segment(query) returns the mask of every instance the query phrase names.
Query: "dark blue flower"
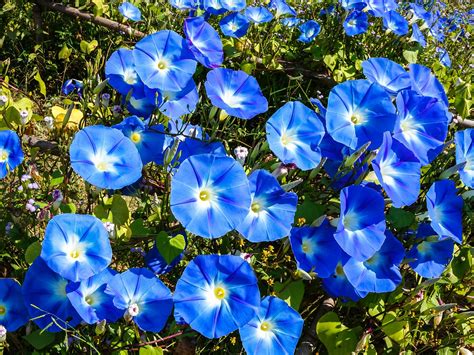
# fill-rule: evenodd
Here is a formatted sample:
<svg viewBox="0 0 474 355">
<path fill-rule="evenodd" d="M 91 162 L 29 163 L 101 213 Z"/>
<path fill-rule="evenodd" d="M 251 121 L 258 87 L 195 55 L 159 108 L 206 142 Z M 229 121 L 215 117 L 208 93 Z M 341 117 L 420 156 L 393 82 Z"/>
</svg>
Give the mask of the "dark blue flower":
<svg viewBox="0 0 474 355">
<path fill-rule="evenodd" d="M 64 83 L 61 90 L 63 94 L 68 95 L 74 91 L 76 90 L 78 95 L 81 96 L 83 87 L 83 82 L 75 79 L 69 79 L 64 82 Z"/>
<path fill-rule="evenodd" d="M 299 313 L 289 306 L 286 302 L 279 298 L 271 296 L 267 296 L 262 301 L 255 316 L 245 325 L 239 329 L 242 344 L 247 354 L 293 354 L 295 350 L 303 329 L 304 322 Z"/>
<path fill-rule="evenodd" d="M 373 168 L 377 178 L 392 201 L 394 207 L 408 206 L 416 202 L 420 191 L 421 164 L 413 153 L 402 144 L 392 138 L 389 132 L 385 132 L 384 140 L 376 157 L 372 163 Z"/>
<path fill-rule="evenodd" d="M 337 230 L 335 234 L 335 238 L 338 243 L 345 252 L 359 261 L 365 261 L 374 255 L 381 247 L 385 239 L 385 234 L 386 225 L 384 213 L 384 200 L 381 194 L 375 190 L 368 187 L 354 185 L 342 189 L 340 194 L 341 210 Z"/>
<path fill-rule="evenodd" d="M 266 7 L 260 6 L 258 7 L 248 7 L 245 11 L 245 16 L 252 22 L 257 23 L 255 24 L 265 23 L 270 21 L 273 19 L 273 15 Z"/>
<path fill-rule="evenodd" d="M 66 289 L 68 281 L 50 269 L 42 258 L 37 257 L 26 273 L 22 289 L 23 297 L 31 319 L 42 329 L 51 332 L 60 332 L 65 328 L 77 326 L 81 322 L 81 318 L 72 305 L 67 296 Z"/>
<path fill-rule="evenodd" d="M 221 66 L 224 58 L 223 50 L 223 46 L 217 31 L 208 23 L 204 19 L 204 17 L 189 17 L 184 22 L 184 29 L 187 44 L 197 61 L 198 61 L 207 68 L 215 68 Z"/>
<path fill-rule="evenodd" d="M 88 182 L 100 188 L 113 189 L 119 189 L 132 184 L 140 178 L 143 165 L 138 151 L 133 142 L 124 136 L 122 132 L 116 129 L 98 125 L 86 127 L 75 135 L 70 147 L 70 153 L 71 165 L 75 172 L 85 179 Z"/>
<path fill-rule="evenodd" d="M 231 255 L 199 255 L 189 263 L 176 285 L 174 296 L 175 312 L 181 316 L 190 327 L 208 338 L 217 338 L 225 335 L 247 324 L 255 315 L 260 303 L 260 295 L 257 279 L 250 265 L 242 257 Z"/>
<path fill-rule="evenodd" d="M 230 69 L 220 68 L 211 70 L 207 75 L 207 79 L 205 83 L 206 92 L 213 105 L 226 111 L 229 115 L 244 119 L 250 119 L 268 110 L 268 104 L 267 100 L 263 94 L 257 81 L 254 77 L 247 74 L 243 71 L 235 71 Z"/>
<path fill-rule="evenodd" d="M 289 234 L 294 218 L 298 201 L 298 196 L 294 193 L 283 190 L 275 177 L 265 170 L 255 170 L 249 177 L 250 189 L 252 201 L 250 209 L 247 215 L 240 224 L 236 228 L 245 238 L 252 242 L 272 241 L 283 238 Z"/>
<path fill-rule="evenodd" d="M 383 16 L 383 23 L 384 29 L 390 30 L 395 34 L 399 36 L 407 35 L 408 31 L 408 22 L 405 18 L 395 11 L 392 10 L 387 12 Z"/>
<path fill-rule="evenodd" d="M 266 123 L 266 128 L 267 138 L 270 148 L 273 152 L 283 163 L 287 164 L 294 163 L 299 168 L 303 170 L 309 170 L 317 167 L 321 160 L 321 153 L 319 146 L 325 133 L 324 127 L 322 123 L 315 112 L 307 107 L 299 101 L 288 102 L 274 113 Z"/>
<path fill-rule="evenodd" d="M 426 198 L 428 213 L 431 220 L 431 227 L 434 229 L 441 239 L 450 238 L 461 245 L 462 242 L 462 229 L 463 231 L 462 219 L 463 199 L 457 195 L 457 191 L 454 182 L 450 180 L 441 180 L 433 183 L 427 193 Z"/>
<path fill-rule="evenodd" d="M 343 144 L 354 150 L 358 149 L 367 142 L 371 142 L 369 149 L 372 150 L 377 148 L 381 145 L 384 131 L 393 131 L 396 118 L 395 108 L 391 101 L 390 97 L 382 86 L 376 83 L 372 83 L 367 80 L 351 80 L 339 84 L 333 88 L 329 94 L 326 117 L 326 127 L 328 132 L 334 140 Z"/>
<path fill-rule="evenodd" d="M 128 2 L 124 2 L 118 7 L 119 11 L 124 17 L 133 21 L 140 21 L 141 19 L 141 13 L 139 9 L 132 4 Z"/>
<path fill-rule="evenodd" d="M 14 131 L 8 130 L 0 130 L 0 179 L 3 179 L 8 173 L 10 171 L 14 169 L 21 164 L 24 158 L 20 140 L 18 136 Z"/>
<path fill-rule="evenodd" d="M 387 92 L 391 95 L 396 95 L 399 91 L 410 88 L 411 83 L 409 74 L 406 72 L 402 66 L 386 58 L 371 58 L 362 62 L 363 73 L 369 81 L 377 83 L 386 89 Z"/>
<path fill-rule="evenodd" d="M 142 331 L 158 332 L 162 330 L 165 325 L 173 307 L 173 299 L 170 291 L 150 270 L 143 268 L 131 268 L 124 272 L 116 275 L 111 278 L 107 284 L 106 293 L 113 295 L 113 304 L 125 314 L 124 318 L 128 320 L 132 319 Z"/>
<path fill-rule="evenodd" d="M 465 185 L 471 188 L 474 188 L 474 129 L 470 128 L 465 130 L 456 132 L 455 136 L 456 154 L 456 164 L 461 164 L 465 163 L 465 165 L 459 169 L 459 174 L 462 181 Z"/>
<path fill-rule="evenodd" d="M 250 24 L 248 19 L 243 15 L 239 13 L 235 12 L 229 14 L 222 19 L 219 23 L 221 30 L 224 35 L 236 38 L 240 38 L 246 34 Z"/>
<path fill-rule="evenodd" d="M 29 319 L 28 311 L 25 306 L 20 284 L 16 280 L 9 278 L 0 278 L 0 325 L 6 328 L 8 332 L 13 332 L 25 324 L 26 324 Z"/>
<path fill-rule="evenodd" d="M 192 53 L 188 48 L 186 41 L 174 31 L 162 30 L 147 36 L 138 42 L 135 46 L 133 53 L 135 69 L 141 79 L 145 85 L 152 89 L 158 89 L 164 91 L 179 91 L 185 88 L 195 72 L 197 64 Z"/>
<path fill-rule="evenodd" d="M 207 154 L 193 155 L 182 163 L 172 180 L 170 198 L 171 210 L 173 214 L 189 232 L 208 238 L 217 238 L 234 229 L 248 213 L 251 200 L 249 185 L 245 172 L 240 164 L 230 157 Z"/>
<path fill-rule="evenodd" d="M 412 28 L 412 35 L 410 39 L 418 43 L 424 48 L 426 47 L 427 43 L 425 37 L 421 31 L 416 23 L 413 23 Z"/>
<path fill-rule="evenodd" d="M 364 12 L 355 10 L 348 15 L 345 20 L 343 24 L 344 30 L 345 28 L 345 33 L 349 36 L 353 36 L 361 34 L 366 32 L 368 28 L 368 15 Z"/>
<path fill-rule="evenodd" d="M 320 33 L 321 29 L 320 25 L 315 21 L 314 20 L 310 20 L 299 26 L 299 30 L 301 31 L 300 35 L 298 38 L 298 40 L 305 43 L 309 43 L 313 41 L 319 33 Z"/>
<path fill-rule="evenodd" d="M 105 64 L 105 74 L 109 84 L 122 95 L 127 95 L 132 89 L 134 93 L 139 90 L 143 90 L 143 85 L 135 69 L 132 50 L 124 48 L 120 48 L 112 54 Z"/>
</svg>

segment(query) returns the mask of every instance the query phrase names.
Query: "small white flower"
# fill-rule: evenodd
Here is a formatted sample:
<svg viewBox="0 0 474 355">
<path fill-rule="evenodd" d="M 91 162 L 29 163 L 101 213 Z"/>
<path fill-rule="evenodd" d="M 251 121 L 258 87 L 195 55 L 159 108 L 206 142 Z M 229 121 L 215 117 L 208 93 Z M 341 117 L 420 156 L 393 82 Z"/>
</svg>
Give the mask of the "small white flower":
<svg viewBox="0 0 474 355">
<path fill-rule="evenodd" d="M 20 120 L 22 125 L 26 124 L 27 122 L 28 116 L 29 114 L 27 110 L 23 110 L 21 111 L 20 112 Z"/>
<path fill-rule="evenodd" d="M 7 333 L 7 329 L 2 325 L 0 325 L 0 343 L 1 343 L 5 342 Z"/>
<path fill-rule="evenodd" d="M 245 147 L 239 146 L 234 149 L 234 154 L 238 162 L 243 165 L 248 154 L 249 153 L 247 148 Z"/>
<path fill-rule="evenodd" d="M 112 239 L 114 239 L 116 237 L 115 232 L 115 227 L 114 223 L 107 221 L 108 222 L 104 222 L 103 224 L 105 228 L 109 234 L 109 238 Z"/>
<path fill-rule="evenodd" d="M 5 95 L 0 95 L 0 106 L 4 106 L 6 105 L 8 101 L 8 97 Z"/>
<path fill-rule="evenodd" d="M 54 121 L 53 117 L 49 116 L 45 116 L 47 117 L 44 117 L 44 121 L 46 125 L 46 127 L 50 130 L 52 130 L 54 127 Z"/>
</svg>

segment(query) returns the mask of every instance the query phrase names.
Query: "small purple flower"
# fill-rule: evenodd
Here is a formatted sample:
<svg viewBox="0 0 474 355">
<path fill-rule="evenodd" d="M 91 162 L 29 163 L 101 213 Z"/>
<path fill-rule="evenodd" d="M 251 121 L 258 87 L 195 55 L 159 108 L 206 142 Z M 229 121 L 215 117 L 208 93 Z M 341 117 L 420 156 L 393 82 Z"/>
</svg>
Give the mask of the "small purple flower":
<svg viewBox="0 0 474 355">
<path fill-rule="evenodd" d="M 104 107 L 108 107 L 108 106 L 110 102 L 110 98 L 111 98 L 110 94 L 106 93 L 102 94 L 101 98 L 101 102 Z"/>
<path fill-rule="evenodd" d="M 27 174 L 25 174 L 21 176 L 21 181 L 24 182 L 31 179 L 32 178 L 31 175 Z"/>
<path fill-rule="evenodd" d="M 123 112 L 121 106 L 119 105 L 114 105 L 112 109 L 113 116 L 116 117 L 118 116 Z"/>
<path fill-rule="evenodd" d="M 39 185 L 35 182 L 31 183 L 29 183 L 28 186 L 29 189 L 39 189 Z"/>
<path fill-rule="evenodd" d="M 25 206 L 27 210 L 31 212 L 35 212 L 37 208 L 36 207 L 34 204 L 35 204 L 35 200 L 33 199 L 29 199 Z"/>
<path fill-rule="evenodd" d="M 13 228 L 13 224 L 12 222 L 8 222 L 5 227 L 5 233 L 8 235 L 12 229 Z"/>
</svg>

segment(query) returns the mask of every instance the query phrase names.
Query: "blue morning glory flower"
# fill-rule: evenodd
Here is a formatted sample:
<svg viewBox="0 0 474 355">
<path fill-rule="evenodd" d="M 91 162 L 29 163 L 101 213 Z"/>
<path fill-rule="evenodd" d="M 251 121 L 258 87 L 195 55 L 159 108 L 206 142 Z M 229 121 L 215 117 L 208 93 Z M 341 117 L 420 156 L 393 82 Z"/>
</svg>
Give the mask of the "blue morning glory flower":
<svg viewBox="0 0 474 355">
<path fill-rule="evenodd" d="M 240 38 L 246 34 L 250 24 L 248 19 L 243 15 L 237 12 L 229 14 L 223 18 L 219 23 L 222 33 L 227 36 L 236 38 Z"/>
<path fill-rule="evenodd" d="M 171 292 L 150 270 L 143 268 L 131 268 L 124 272 L 113 276 L 107 284 L 106 293 L 113 295 L 113 304 L 124 313 L 124 318 L 128 320 L 132 319 L 142 331 L 158 332 L 162 330 L 165 325 L 173 307 L 173 301 Z"/>
<path fill-rule="evenodd" d="M 46 228 L 41 255 L 43 259 L 51 269 L 67 279 L 75 282 L 86 279 L 98 273 L 103 270 L 110 264 L 112 256 L 112 251 L 107 231 L 100 220 L 93 216 L 89 215 L 63 214 L 52 217 Z"/>
<path fill-rule="evenodd" d="M 218 238 L 235 228 L 245 217 L 248 213 L 251 201 L 249 183 L 243 167 L 233 158 L 208 154 L 192 155 L 182 163 L 172 179 L 170 197 L 171 211 L 178 221 L 190 232 L 206 238 Z"/>
<path fill-rule="evenodd" d="M 221 0 L 201 0 L 200 2 L 199 0 L 199 5 L 200 9 L 202 9 L 206 11 L 206 13 L 217 15 L 221 14 L 226 12 L 226 8 L 225 10 L 222 5 Z"/>
<path fill-rule="evenodd" d="M 179 91 L 185 88 L 195 71 L 197 64 L 192 53 L 188 48 L 186 41 L 174 31 L 162 30 L 147 36 L 138 42 L 135 46 L 133 53 L 135 69 L 141 79 L 145 85 L 152 89 L 158 89 L 164 91 Z"/>
<path fill-rule="evenodd" d="M 399 36 L 407 35 L 408 31 L 408 22 L 405 18 L 395 11 L 392 10 L 387 12 L 383 16 L 383 25 L 384 29 L 390 30 L 395 34 Z"/>
<path fill-rule="evenodd" d="M 184 32 L 186 36 L 186 41 L 196 60 L 206 67 L 209 68 L 215 68 L 221 66 L 224 59 L 223 46 L 217 31 L 208 23 L 204 19 L 204 17 L 189 17 L 184 22 Z"/>
<path fill-rule="evenodd" d="M 365 1 L 367 5 L 367 9 L 371 15 L 372 15 L 376 17 L 383 17 L 385 13 L 386 13 L 390 11 L 395 10 L 399 7 L 398 6 L 397 2 L 394 0 L 363 0 Z"/>
<path fill-rule="evenodd" d="M 160 106 L 162 99 L 161 91 L 149 89 L 143 85 L 134 87 L 133 93 L 129 96 L 123 96 L 123 101 L 127 106 L 128 111 L 132 114 L 141 117 L 147 118 Z M 125 99 L 129 98 L 128 103 Z"/>
<path fill-rule="evenodd" d="M 120 123 L 112 127 L 119 130 L 134 143 L 140 155 L 143 165 L 152 162 L 159 164 L 163 164 L 163 154 L 165 149 L 171 144 L 171 140 L 168 136 L 164 134 L 164 129 L 163 125 L 156 125 L 152 127 L 148 127 L 143 121 L 136 116 L 131 116 L 126 118 Z"/>
<path fill-rule="evenodd" d="M 276 12 L 275 17 L 278 18 L 284 15 L 296 16 L 297 14 L 295 10 L 290 6 L 287 4 L 285 0 L 271 0 L 269 6 L 270 9 L 274 9 Z"/>
<path fill-rule="evenodd" d="M 183 235 L 185 239 L 185 249 L 168 264 L 168 263 L 157 248 L 156 243 L 154 245 L 148 252 L 145 256 L 145 264 L 156 274 L 163 274 L 167 273 L 173 269 L 181 260 L 184 256 L 184 252 L 187 246 L 188 240 L 185 232 L 184 231 L 181 233 L 177 233 Z"/>
<path fill-rule="evenodd" d="M 61 90 L 63 94 L 68 95 L 74 91 L 76 90 L 78 95 L 81 96 L 83 87 L 83 82 L 75 79 L 69 79 L 64 82 L 64 83 Z"/>
<path fill-rule="evenodd" d="M 242 344 L 247 354 L 271 355 L 278 354 L 294 354 L 297 344 L 302 332 L 304 321 L 298 312 L 289 306 L 286 302 L 279 298 L 271 296 L 267 296 L 262 301 L 255 316 L 245 325 L 239 329 Z"/>
<path fill-rule="evenodd" d="M 443 145 L 447 135 L 449 122 L 450 118 L 442 101 L 432 97 L 424 97 L 411 90 L 403 90 L 398 95 L 396 100 L 398 111 L 398 116 L 393 134 L 393 138 L 397 140 L 414 153 L 422 165 L 427 165 L 439 154 L 439 150 Z"/>
<path fill-rule="evenodd" d="M 319 277 L 323 278 L 330 277 L 336 268 L 339 261 L 344 253 L 336 241 L 334 235 L 336 228 L 331 226 L 328 220 L 325 220 L 319 227 L 311 227 L 307 226 L 294 228 L 291 230 L 290 241 L 291 247 L 296 260 L 298 268 L 308 272 L 315 271 Z"/>
<path fill-rule="evenodd" d="M 296 26 L 302 21 L 298 18 L 294 17 L 284 17 L 286 18 L 282 18 L 280 21 L 283 25 L 291 28 Z"/>
<path fill-rule="evenodd" d="M 452 62 L 451 64 L 451 60 L 448 51 L 442 48 L 438 47 L 437 46 L 436 51 L 439 55 L 439 59 L 440 63 L 446 67 L 451 68 Z"/>
<path fill-rule="evenodd" d="M 380 293 L 394 291 L 402 279 L 399 266 L 405 256 L 405 251 L 403 246 L 398 239 L 395 238 L 391 232 L 387 230 L 385 233 L 386 238 L 380 250 L 375 253 L 371 258 L 365 261 L 358 261 L 351 257 L 343 266 L 344 272 L 350 283 L 359 291 Z"/>
<path fill-rule="evenodd" d="M 299 30 L 301 31 L 300 37 L 299 35 L 298 40 L 305 43 L 309 43 L 313 41 L 320 32 L 321 28 L 319 24 L 315 21 L 314 20 L 310 20 L 299 26 Z"/>
<path fill-rule="evenodd" d="M 460 164 L 465 163 L 463 167 L 459 169 L 459 174 L 462 181 L 465 185 L 471 188 L 474 188 L 474 128 L 463 130 L 455 133 L 456 157 L 456 164 Z"/>
<path fill-rule="evenodd" d="M 410 260 L 409 264 L 418 275 L 427 278 L 436 278 L 440 277 L 446 267 L 449 263 L 452 257 L 454 248 L 454 242 L 450 239 L 439 240 L 434 231 L 429 224 L 420 224 L 418 229 L 417 236 L 419 238 L 424 238 L 421 242 L 413 246 L 406 256 Z"/>
<path fill-rule="evenodd" d="M 242 10 L 246 8 L 246 0 L 220 0 L 221 5 L 224 9 L 228 11 L 232 11 L 237 12 Z"/>
<path fill-rule="evenodd" d="M 384 200 L 381 194 L 375 190 L 368 187 L 354 185 L 342 189 L 340 194 L 341 210 L 337 230 L 335 234 L 335 238 L 338 243 L 345 252 L 359 261 L 365 261 L 374 255 L 381 247 L 385 239 L 385 233 L 386 225 L 384 213 Z"/>
<path fill-rule="evenodd" d="M 414 17 L 410 20 L 412 21 L 416 21 L 420 19 L 424 21 L 430 21 L 431 16 L 430 12 L 425 10 L 424 7 L 415 3 L 411 3 L 409 4 L 410 8 L 410 12 L 412 12 L 413 16 Z"/>
<path fill-rule="evenodd" d="M 258 7 L 248 7 L 245 11 L 245 15 L 250 21 L 255 23 L 257 24 L 269 22 L 273 19 L 273 15 L 266 7 L 260 6 Z"/>
<path fill-rule="evenodd" d="M 229 115 L 244 119 L 250 119 L 268 110 L 268 104 L 267 100 L 263 94 L 257 81 L 254 77 L 249 75 L 243 71 L 235 71 L 230 69 L 220 68 L 211 70 L 207 75 L 207 79 L 205 83 L 206 92 L 213 105 L 226 111 Z"/>
<path fill-rule="evenodd" d="M 293 163 L 302 170 L 309 170 L 317 167 L 321 160 L 321 152 L 318 146 L 322 140 L 325 133 L 324 127 L 322 123 L 315 112 L 299 101 L 288 102 L 274 113 L 266 123 L 266 133 L 268 142 L 271 150 L 283 163 L 288 164 Z"/>
<path fill-rule="evenodd" d="M 0 179 L 3 179 L 8 173 L 10 171 L 14 169 L 21 164 L 24 158 L 20 140 L 18 136 L 14 131 L 8 130 L 0 130 Z"/>
<path fill-rule="evenodd" d="M 340 3 L 342 7 L 346 10 L 355 10 L 360 11 L 364 9 L 367 5 L 365 2 L 366 1 L 356 0 L 340 0 Z"/>
<path fill-rule="evenodd" d="M 127 95 L 133 88 L 133 92 L 140 90 L 143 84 L 140 79 L 135 69 L 132 50 L 124 48 L 120 48 L 112 54 L 105 64 L 105 74 L 109 84 L 122 95 Z"/>
<path fill-rule="evenodd" d="M 177 119 L 183 116 L 188 114 L 193 113 L 199 100 L 199 96 L 196 85 L 194 80 L 190 80 L 187 86 L 182 90 L 178 92 L 162 92 L 163 98 L 163 102 L 159 108 L 160 112 L 173 119 Z"/>
<path fill-rule="evenodd" d="M 172 162 L 177 161 L 181 163 L 191 156 L 203 154 L 211 154 L 215 156 L 226 156 L 227 154 L 224 146 L 221 142 L 217 141 L 211 142 L 189 137 L 182 140 L 179 144 L 177 154 L 179 157 Z"/>
<path fill-rule="evenodd" d="M 386 132 L 380 149 L 372 163 L 373 168 L 378 180 L 393 203 L 393 206 L 398 208 L 404 206 L 408 206 L 416 202 L 420 191 L 421 164 L 413 153 L 401 143 L 391 137 L 390 133 Z"/>
<path fill-rule="evenodd" d="M 232 255 L 199 255 L 189 263 L 177 283 L 173 298 L 175 305 L 175 312 L 179 314 L 190 327 L 208 338 L 219 338 L 247 324 L 254 316 L 260 304 L 260 293 L 258 287 L 258 281 L 249 263 L 240 257 Z"/>
<path fill-rule="evenodd" d="M 355 10 L 348 15 L 344 21 L 343 25 L 345 32 L 348 36 L 353 36 L 361 34 L 366 32 L 368 28 L 368 15 L 364 12 Z"/>
<path fill-rule="evenodd" d="M 413 23 L 412 28 L 412 35 L 410 39 L 412 41 L 414 41 L 418 43 L 424 48 L 426 47 L 427 43 L 425 37 L 419 28 L 419 26 L 415 23 Z"/>
<path fill-rule="evenodd" d="M 132 184 L 141 177 L 142 163 L 139 153 L 133 142 L 124 136 L 122 132 L 116 129 L 98 125 L 94 126 L 89 126 L 76 133 L 70 147 L 70 153 L 71 165 L 75 172 L 91 184 L 101 188 L 112 189 L 119 189 Z"/>
<path fill-rule="evenodd" d="M 404 69 L 402 66 L 386 58 L 371 58 L 362 62 L 363 73 L 369 81 L 378 83 L 380 85 L 391 95 L 396 95 L 399 91 L 410 88 L 411 84 L 410 76 Z"/>
<path fill-rule="evenodd" d="M 198 8 L 197 0 L 169 0 L 170 5 L 180 10 L 194 10 Z"/>
<path fill-rule="evenodd" d="M 255 170 L 249 177 L 250 189 L 252 200 L 250 209 L 247 215 L 240 224 L 236 228 L 246 239 L 252 242 L 272 241 L 283 238 L 289 234 L 294 218 L 298 201 L 298 196 L 292 192 L 286 192 L 281 187 L 277 179 L 270 173 L 264 170 Z"/>
<path fill-rule="evenodd" d="M 358 149 L 367 142 L 371 142 L 369 149 L 372 150 L 377 148 L 381 145 L 384 131 L 393 131 L 396 118 L 395 108 L 391 101 L 390 96 L 386 93 L 385 89 L 376 83 L 372 83 L 367 80 L 350 80 L 337 85 L 331 91 L 329 95 L 326 116 L 326 127 L 328 132 L 334 140 L 343 144 L 354 150 Z"/>
<path fill-rule="evenodd" d="M 457 243 L 462 244 L 462 228 L 463 230 L 462 220 L 463 198 L 457 195 L 457 191 L 454 182 L 450 180 L 441 180 L 433 183 L 427 193 L 426 198 L 428 213 L 431 220 L 431 226 L 442 239 L 447 238 L 451 238 Z"/>
<path fill-rule="evenodd" d="M 415 91 L 420 95 L 425 96 L 436 98 L 444 103 L 447 108 L 449 103 L 443 86 L 436 77 L 432 74 L 430 69 L 422 65 L 418 64 L 409 64 L 409 72 L 412 84 L 411 85 L 411 89 Z"/>
<path fill-rule="evenodd" d="M 6 328 L 8 332 L 13 332 L 25 324 L 26 324 L 29 319 L 28 311 L 24 303 L 23 297 L 20 284 L 16 280 L 9 278 L 0 278 L 0 325 Z"/>
<path fill-rule="evenodd" d="M 68 281 L 50 269 L 42 258 L 37 257 L 26 273 L 22 289 L 23 297 L 31 319 L 42 329 L 51 332 L 60 332 L 65 328 L 77 326 L 81 322 L 81 318 L 72 305 L 67 296 L 66 289 Z"/>
<path fill-rule="evenodd" d="M 132 4 L 128 2 L 123 2 L 118 8 L 120 13 L 126 18 L 131 20 L 134 21 L 140 21 L 141 19 L 141 13 L 139 9 L 135 6 Z"/>
<path fill-rule="evenodd" d="M 94 324 L 105 319 L 110 322 L 114 322 L 123 316 L 123 311 L 115 307 L 113 303 L 113 297 L 105 292 L 107 284 L 117 272 L 111 269 L 107 268 L 99 273 L 87 279 L 77 282 L 70 282 L 66 288 L 67 296 L 73 306 L 81 317 L 83 321 L 89 324 Z"/>
</svg>

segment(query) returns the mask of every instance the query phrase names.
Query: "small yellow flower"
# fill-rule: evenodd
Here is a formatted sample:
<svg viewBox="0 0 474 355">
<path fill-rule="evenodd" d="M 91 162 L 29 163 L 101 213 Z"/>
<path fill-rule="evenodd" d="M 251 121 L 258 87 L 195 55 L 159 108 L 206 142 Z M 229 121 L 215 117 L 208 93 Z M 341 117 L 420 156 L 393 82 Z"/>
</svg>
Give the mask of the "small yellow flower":
<svg viewBox="0 0 474 355">
<path fill-rule="evenodd" d="M 231 344 L 234 345 L 235 345 L 237 340 L 236 337 L 231 337 L 230 340 Z"/>
<path fill-rule="evenodd" d="M 52 114 L 54 119 L 54 123 L 57 128 L 61 128 L 63 124 L 63 122 L 67 112 L 67 111 L 68 110 L 58 106 L 53 106 L 51 110 L 52 110 Z M 77 109 L 73 109 L 70 116 L 66 126 L 66 128 L 76 130 L 74 129 L 78 129 L 78 126 L 80 122 L 83 117 L 83 113 L 79 110 Z"/>
</svg>

